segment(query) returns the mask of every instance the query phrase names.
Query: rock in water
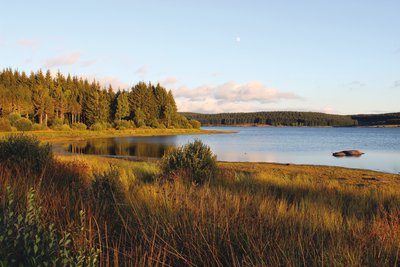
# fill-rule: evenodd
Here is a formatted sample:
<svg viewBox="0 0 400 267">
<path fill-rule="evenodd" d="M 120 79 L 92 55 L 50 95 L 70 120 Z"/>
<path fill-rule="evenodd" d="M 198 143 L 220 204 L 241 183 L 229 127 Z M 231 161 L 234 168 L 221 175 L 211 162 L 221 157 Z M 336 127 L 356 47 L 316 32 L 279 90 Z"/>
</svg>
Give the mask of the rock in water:
<svg viewBox="0 0 400 267">
<path fill-rule="evenodd" d="M 353 157 L 358 157 L 364 154 L 364 153 L 358 150 L 343 150 L 345 151 L 335 152 L 334 151 L 333 156 L 338 157 L 342 157 L 346 156 Z"/>
</svg>

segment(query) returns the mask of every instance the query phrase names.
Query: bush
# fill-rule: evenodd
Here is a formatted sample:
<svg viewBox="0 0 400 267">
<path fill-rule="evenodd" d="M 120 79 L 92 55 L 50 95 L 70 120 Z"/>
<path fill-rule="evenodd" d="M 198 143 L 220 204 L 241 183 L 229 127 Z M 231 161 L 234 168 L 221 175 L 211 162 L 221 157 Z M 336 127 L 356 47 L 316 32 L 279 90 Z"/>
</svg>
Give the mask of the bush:
<svg viewBox="0 0 400 267">
<path fill-rule="evenodd" d="M 15 127 L 16 127 L 18 131 L 28 131 L 32 130 L 32 123 L 29 119 L 23 118 L 21 118 L 15 122 Z"/>
<path fill-rule="evenodd" d="M 51 122 L 51 129 L 58 130 L 62 127 L 63 123 L 63 119 L 59 118 L 54 118 Z"/>
<path fill-rule="evenodd" d="M 10 113 L 8 117 L 10 122 L 12 126 L 15 126 L 15 122 L 19 120 L 20 118 L 21 120 L 21 115 L 18 113 Z"/>
<path fill-rule="evenodd" d="M 19 172 L 39 174 L 39 173 L 43 172 L 47 164 L 52 163 L 53 157 L 51 145 L 47 144 L 42 146 L 37 138 L 32 137 L 17 135 L 11 135 L 5 139 L 0 142 L 0 166 L 5 168 L 14 172 Z"/>
<path fill-rule="evenodd" d="M 107 122 L 98 122 L 94 123 L 94 124 L 90 126 L 90 130 L 97 131 L 107 130 L 108 129 L 113 128 L 111 124 Z"/>
<path fill-rule="evenodd" d="M 135 125 L 133 121 L 129 120 L 119 120 L 115 122 L 116 124 L 116 129 L 121 130 L 135 128 Z"/>
<path fill-rule="evenodd" d="M 194 129 L 199 129 L 201 127 L 201 123 L 198 121 L 193 119 L 192 118 L 189 122 Z"/>
<path fill-rule="evenodd" d="M 12 126 L 11 129 L 12 132 L 17 132 L 18 130 L 16 127 Z"/>
<path fill-rule="evenodd" d="M 97 266 L 99 259 L 99 249 L 89 247 L 85 242 L 79 243 L 73 243 L 72 234 L 68 232 L 61 233 L 56 228 L 56 224 L 51 222 L 46 222 L 42 209 L 36 202 L 36 192 L 31 188 L 27 195 L 27 203 L 26 207 L 18 208 L 16 199 L 8 187 L 3 213 L 0 217 L 0 256 L 0 266 Z M 80 222 L 78 235 L 86 237 L 88 234 L 86 227 L 85 213 L 81 210 L 80 215 Z"/>
<path fill-rule="evenodd" d="M 95 131 L 101 131 L 105 129 L 104 125 L 101 123 L 98 122 L 90 126 L 90 130 Z"/>
<path fill-rule="evenodd" d="M 34 123 L 32 126 L 32 130 L 34 131 L 38 131 L 43 130 L 46 128 L 42 125 L 37 123 Z"/>
<path fill-rule="evenodd" d="M 71 127 L 67 124 L 63 124 L 60 128 L 61 131 L 70 131 L 71 129 Z"/>
<path fill-rule="evenodd" d="M 162 158 L 160 163 L 163 177 L 169 180 L 180 178 L 189 182 L 197 184 L 203 184 L 209 181 L 216 176 L 218 171 L 216 163 L 216 157 L 208 146 L 204 144 L 198 139 L 193 142 L 167 152 Z"/>
<path fill-rule="evenodd" d="M 74 123 L 73 125 L 72 123 L 72 128 L 78 130 L 86 130 L 87 128 L 86 124 L 82 123 Z"/>
<path fill-rule="evenodd" d="M 0 131 L 7 132 L 8 132 L 12 131 L 11 124 L 9 120 L 10 119 L 4 118 L 0 118 Z"/>
</svg>

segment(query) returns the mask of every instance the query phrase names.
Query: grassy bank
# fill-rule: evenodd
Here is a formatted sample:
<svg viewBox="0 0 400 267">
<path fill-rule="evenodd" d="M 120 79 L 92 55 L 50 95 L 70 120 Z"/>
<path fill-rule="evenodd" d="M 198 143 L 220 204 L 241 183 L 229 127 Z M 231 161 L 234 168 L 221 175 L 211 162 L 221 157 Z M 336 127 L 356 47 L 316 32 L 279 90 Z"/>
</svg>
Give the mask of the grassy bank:
<svg viewBox="0 0 400 267">
<path fill-rule="evenodd" d="M 0 138 L 3 138 L 11 134 L 23 134 L 28 136 L 32 136 L 36 137 L 42 141 L 47 142 L 58 142 L 74 140 L 78 141 L 81 140 L 85 140 L 95 138 L 122 137 L 135 136 L 153 136 L 176 135 L 186 135 L 209 134 L 214 134 L 233 133 L 226 131 L 206 130 L 198 129 L 167 129 L 139 128 L 134 129 L 124 130 L 118 130 L 112 129 L 101 131 L 80 130 L 60 131 L 50 130 L 38 131 L 16 132 L 11 133 L 9 132 L 0 132 Z"/>
<path fill-rule="evenodd" d="M 158 182 L 159 170 L 158 163 L 136 162 L 92 156 L 56 156 L 53 164 L 36 173 L 9 172 L 4 169 L 0 172 L 1 211 L 6 218 L 8 193 L 5 188 L 9 187 L 18 203 L 12 212 L 20 214 L 27 205 L 25 200 L 31 187 L 35 189 L 34 197 L 41 207 L 41 225 L 49 225 L 53 222 L 61 239 L 68 232 L 72 241 L 70 245 L 71 254 L 84 255 L 87 263 L 92 258 L 98 259 L 102 265 L 165 266 L 295 266 L 303 265 L 316 266 L 394 266 L 399 264 L 400 232 L 399 210 L 400 198 L 400 182 L 399 175 L 341 168 L 293 165 L 241 163 L 218 163 L 219 175 L 208 184 L 201 186 L 188 185 L 182 182 Z M 82 213 L 85 232 L 76 229 L 82 224 Z"/>
</svg>

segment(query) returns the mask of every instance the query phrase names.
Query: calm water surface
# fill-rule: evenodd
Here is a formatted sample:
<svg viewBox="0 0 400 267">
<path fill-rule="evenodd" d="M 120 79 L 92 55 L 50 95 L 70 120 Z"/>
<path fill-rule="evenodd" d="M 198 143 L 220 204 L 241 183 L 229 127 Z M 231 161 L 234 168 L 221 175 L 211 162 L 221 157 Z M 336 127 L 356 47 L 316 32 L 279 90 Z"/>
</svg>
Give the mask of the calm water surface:
<svg viewBox="0 0 400 267">
<path fill-rule="evenodd" d="M 68 143 L 63 146 L 68 152 L 77 153 L 120 156 L 128 156 L 140 158 L 160 158 L 167 148 L 179 146 L 193 140 L 198 139 L 209 145 L 220 161 L 266 162 L 328 165 L 367 169 L 396 173 L 400 173 L 400 128 L 281 128 L 231 127 L 204 127 L 207 129 L 237 131 L 239 134 L 228 134 L 206 135 L 147 137 L 121 137 L 102 139 L 95 139 L 83 142 Z M 333 151 L 356 149 L 362 150 L 366 154 L 358 158 L 336 158 L 331 155 Z"/>
</svg>

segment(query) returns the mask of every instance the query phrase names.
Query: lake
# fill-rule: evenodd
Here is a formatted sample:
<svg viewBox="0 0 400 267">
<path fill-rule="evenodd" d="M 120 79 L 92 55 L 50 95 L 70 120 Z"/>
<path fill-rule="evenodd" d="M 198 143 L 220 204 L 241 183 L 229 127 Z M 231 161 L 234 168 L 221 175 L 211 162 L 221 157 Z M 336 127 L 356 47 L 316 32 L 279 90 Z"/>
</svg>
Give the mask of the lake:
<svg viewBox="0 0 400 267">
<path fill-rule="evenodd" d="M 201 140 L 210 147 L 220 161 L 263 162 L 327 165 L 366 169 L 395 173 L 400 173 L 400 128 L 306 128 L 284 127 L 280 128 L 270 127 L 263 128 L 259 127 L 204 127 L 204 129 L 236 131 L 238 134 L 186 135 L 177 136 L 121 137 L 87 140 L 89 141 L 67 143 L 62 146 L 67 152 L 88 154 L 107 155 L 145 159 L 160 158 L 168 148 L 178 146 L 197 139 Z M 332 152 L 352 149 L 362 150 L 365 154 L 360 157 L 354 158 L 349 157 L 337 158 L 332 156 Z"/>
</svg>

